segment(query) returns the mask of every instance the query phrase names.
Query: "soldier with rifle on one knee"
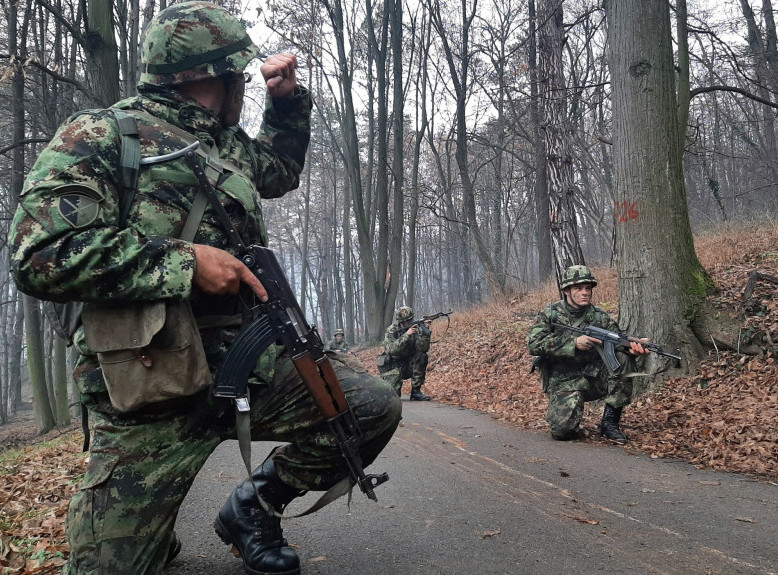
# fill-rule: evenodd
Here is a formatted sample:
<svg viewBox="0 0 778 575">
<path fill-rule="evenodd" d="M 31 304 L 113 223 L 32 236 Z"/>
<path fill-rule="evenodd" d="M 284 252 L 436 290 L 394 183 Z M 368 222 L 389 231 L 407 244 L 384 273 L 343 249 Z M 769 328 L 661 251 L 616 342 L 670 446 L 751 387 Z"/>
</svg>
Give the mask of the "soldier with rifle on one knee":
<svg viewBox="0 0 778 575">
<path fill-rule="evenodd" d="M 587 266 L 575 265 L 565 269 L 560 286 L 565 299 L 548 304 L 538 315 L 528 337 L 529 352 L 538 358 L 532 365 L 540 370 L 543 388 L 549 400 L 546 418 L 551 428 L 551 436 L 558 441 L 578 438 L 581 433 L 579 428 L 583 414 L 584 402 L 604 399 L 605 405 L 600 428 L 600 434 L 617 443 L 627 443 L 627 437 L 619 425 L 623 410 L 631 401 L 632 393 L 631 377 L 624 377 L 624 371 L 631 361 L 625 361 L 618 373 L 611 373 L 600 354 L 602 347 L 600 340 L 562 328 L 567 325 L 575 328 L 594 326 L 613 332 L 619 332 L 618 326 L 608 313 L 592 303 L 593 288 L 598 284 Z M 639 341 L 631 341 L 629 345 L 628 356 L 648 355 L 650 351 Z"/>
<path fill-rule="evenodd" d="M 422 392 L 421 388 L 425 381 L 428 362 L 428 353 L 431 341 L 431 324 L 434 318 L 430 316 L 423 321 L 413 322 L 414 313 L 411 307 L 403 306 L 395 311 L 395 322 L 386 329 L 383 343 L 384 351 L 377 357 L 377 365 L 382 378 L 390 384 L 397 394 L 401 396 L 402 384 L 404 379 L 410 378 L 412 387 L 409 399 L 413 401 L 430 401 L 430 396 Z"/>
<path fill-rule="evenodd" d="M 283 535 L 279 513 L 306 491 L 324 491 L 342 485 L 347 493 L 354 474 L 360 477 L 391 439 L 401 417 L 401 402 L 384 381 L 347 365 L 339 354 L 304 359 L 313 375 L 334 383 L 353 409 L 344 409 L 350 428 L 340 437 L 319 406 L 288 347 L 269 344 L 241 383 L 249 390 L 233 402 L 208 389 L 249 327 L 247 301 L 267 302 L 267 313 L 289 313 L 268 299 L 273 284 L 264 285 L 248 266 L 247 254 L 235 245 L 265 247 L 269 241 L 260 200 L 279 197 L 298 187 L 310 138 L 311 93 L 297 83 L 294 54 L 269 55 L 260 69 L 266 88 L 262 135 L 253 139 L 239 127 L 249 64 L 260 53 L 239 19 L 215 3 L 188 1 L 169 5 L 152 19 L 143 36 L 139 94 L 105 109 L 77 113 L 60 128 L 28 174 L 9 237 L 13 275 L 20 291 L 51 302 L 84 302 L 83 324 L 73 341 L 80 355 L 73 375 L 92 424 L 90 455 L 81 487 L 68 504 L 67 531 L 70 550 L 66 575 L 157 575 L 180 553 L 182 545 L 173 529 L 182 502 L 207 458 L 224 439 L 247 439 L 240 451 L 250 453 L 251 440 L 283 442 L 236 485 L 214 519 L 215 534 L 239 553 L 247 573 L 254 575 L 299 575 L 300 557 Z M 158 386 L 140 386 L 155 376 Z M 181 355 L 193 361 L 174 361 Z"/>
</svg>

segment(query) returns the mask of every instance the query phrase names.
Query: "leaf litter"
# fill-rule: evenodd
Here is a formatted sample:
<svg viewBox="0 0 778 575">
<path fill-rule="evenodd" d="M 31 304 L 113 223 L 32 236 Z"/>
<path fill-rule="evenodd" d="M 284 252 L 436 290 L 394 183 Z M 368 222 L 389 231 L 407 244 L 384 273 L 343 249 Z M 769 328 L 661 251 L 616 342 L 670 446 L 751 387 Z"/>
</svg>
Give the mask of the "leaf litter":
<svg viewBox="0 0 778 575">
<path fill-rule="evenodd" d="M 718 291 L 711 299 L 715 306 L 743 324 L 746 337 L 758 337 L 764 353 L 754 356 L 712 348 L 694 376 L 668 379 L 658 392 L 641 396 L 625 411 L 622 422 L 631 439 L 624 449 L 645 453 L 653 457 L 685 460 L 699 467 L 746 474 L 758 480 L 778 483 L 778 367 L 778 292 L 771 282 L 758 283 L 748 303 L 741 300 L 750 272 L 778 277 L 778 230 L 773 227 L 746 230 L 742 227 L 695 239 L 698 256 L 717 284 Z M 520 294 L 462 313 L 454 313 L 449 330 L 436 322 L 425 390 L 438 402 L 480 410 L 516 428 L 546 432 L 545 401 L 537 374 L 529 374 L 532 359 L 526 348 L 526 334 L 536 314 L 545 304 L 558 298 L 555 287 L 549 285 L 535 292 Z M 86 458 L 81 451 L 80 432 L 68 430 L 53 433 L 62 436 L 42 444 L 29 423 L 24 427 L 0 426 L 0 536 L 0 575 L 42 575 L 58 573 L 69 554 L 64 527 L 68 501 L 78 489 Z M 597 303 L 614 314 L 618 297 L 615 269 L 594 269 L 598 278 Z M 603 408 L 586 403 L 583 425 L 586 442 L 605 443 L 596 432 Z M 377 373 L 375 359 L 380 347 L 355 350 L 370 372 Z M 597 525 L 594 520 L 570 516 L 575 520 Z M 487 538 L 500 533 L 497 529 L 481 534 Z M 737 521 L 752 522 L 752 518 L 738 517 Z"/>
</svg>

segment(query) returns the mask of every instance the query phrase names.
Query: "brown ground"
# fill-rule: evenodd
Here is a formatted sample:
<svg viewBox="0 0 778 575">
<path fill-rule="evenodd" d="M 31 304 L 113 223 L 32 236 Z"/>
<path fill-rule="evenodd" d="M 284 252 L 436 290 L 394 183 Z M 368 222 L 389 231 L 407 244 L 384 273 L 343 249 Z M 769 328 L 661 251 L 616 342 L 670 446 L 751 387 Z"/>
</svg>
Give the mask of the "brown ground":
<svg viewBox="0 0 778 575">
<path fill-rule="evenodd" d="M 641 396 L 625 413 L 622 422 L 632 440 L 624 449 L 646 452 L 653 457 L 680 458 L 700 467 L 745 473 L 763 481 L 778 483 L 778 369 L 775 363 L 778 345 L 778 287 L 767 278 L 759 282 L 751 300 L 744 307 L 743 294 L 750 272 L 756 271 L 778 279 L 778 225 L 748 228 L 743 226 L 696 239 L 699 258 L 712 275 L 720 291 L 711 300 L 724 313 L 751 330 L 763 333 L 763 355 L 749 356 L 712 349 L 695 376 L 670 379 L 658 393 Z M 526 352 L 526 332 L 538 309 L 557 296 L 550 286 L 538 292 L 523 294 L 464 313 L 455 313 L 447 330 L 445 320 L 436 321 L 425 391 L 441 402 L 481 410 L 522 429 L 546 430 L 544 400 L 537 375 L 529 375 L 531 359 Z M 55 573 L 67 552 L 63 530 L 64 512 L 84 467 L 80 433 L 72 429 L 50 433 L 46 443 L 39 443 L 29 411 L 21 421 L 0 427 L 0 569 L 4 575 Z M 595 293 L 599 305 L 615 312 L 617 293 L 615 270 L 594 269 L 600 283 Z M 584 425 L 588 441 L 600 442 L 596 429 L 602 408 L 587 404 Z M 368 348 L 356 352 L 373 373 L 379 348 Z"/>
</svg>

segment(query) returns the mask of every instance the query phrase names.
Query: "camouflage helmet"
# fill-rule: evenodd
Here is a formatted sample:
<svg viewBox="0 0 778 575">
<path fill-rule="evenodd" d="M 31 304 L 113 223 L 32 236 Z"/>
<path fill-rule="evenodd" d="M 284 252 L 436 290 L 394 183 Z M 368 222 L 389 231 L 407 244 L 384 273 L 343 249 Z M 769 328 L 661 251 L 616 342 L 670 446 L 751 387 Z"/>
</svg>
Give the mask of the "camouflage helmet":
<svg viewBox="0 0 778 575">
<path fill-rule="evenodd" d="M 585 284 L 589 284 L 593 287 L 597 285 L 597 281 L 587 266 L 581 265 L 574 265 L 567 268 L 562 276 L 561 285 L 561 289 L 563 290 L 574 285 Z"/>
<path fill-rule="evenodd" d="M 400 322 L 407 321 L 413 319 L 414 315 L 412 308 L 407 306 L 403 306 L 396 310 L 395 315 L 395 321 Z"/>
<path fill-rule="evenodd" d="M 221 76 L 230 73 L 241 74 L 252 59 L 257 56 L 258 50 L 239 20 L 222 7 L 212 3 L 200 1 L 188 1 L 175 4 L 158 13 L 145 29 L 142 43 L 140 84 L 171 85 Z"/>
<path fill-rule="evenodd" d="M 339 328 L 335 330 L 333 335 L 335 336 L 340 335 L 345 336 L 344 330 L 341 328 Z"/>
</svg>

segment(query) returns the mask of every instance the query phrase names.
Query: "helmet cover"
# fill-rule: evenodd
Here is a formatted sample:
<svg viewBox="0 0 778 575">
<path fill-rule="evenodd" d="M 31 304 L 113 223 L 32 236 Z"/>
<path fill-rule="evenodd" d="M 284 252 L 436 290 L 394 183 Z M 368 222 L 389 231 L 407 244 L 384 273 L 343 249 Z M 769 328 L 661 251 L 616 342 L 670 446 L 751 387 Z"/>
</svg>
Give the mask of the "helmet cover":
<svg viewBox="0 0 778 575">
<path fill-rule="evenodd" d="M 231 73 L 240 74 L 258 53 L 258 49 L 249 36 L 240 20 L 223 8 L 215 4 L 198 0 L 177 3 L 158 13 L 144 31 L 141 50 L 142 67 L 139 84 L 174 85 L 221 76 Z"/>
<path fill-rule="evenodd" d="M 574 285 L 589 284 L 593 287 L 597 286 L 597 281 L 587 266 L 581 265 L 574 265 L 567 268 L 562 276 L 561 285 L 561 289 L 563 290 Z"/>
<path fill-rule="evenodd" d="M 414 315 L 412 308 L 407 306 L 403 306 L 396 310 L 395 315 L 395 320 L 398 322 L 407 321 L 413 319 Z"/>
</svg>

